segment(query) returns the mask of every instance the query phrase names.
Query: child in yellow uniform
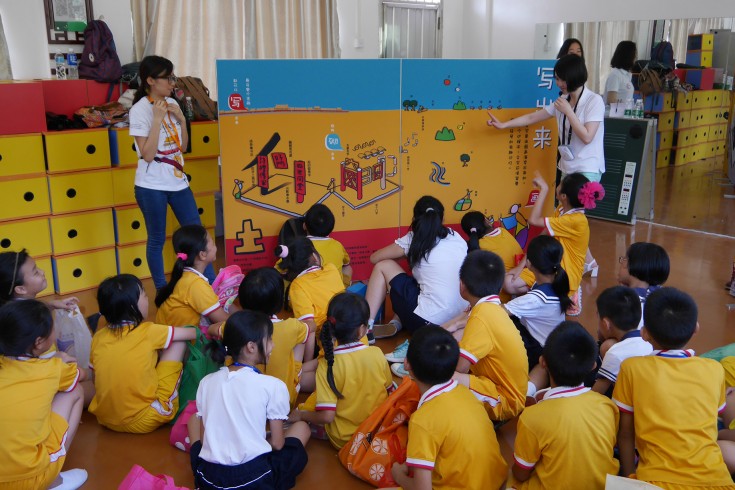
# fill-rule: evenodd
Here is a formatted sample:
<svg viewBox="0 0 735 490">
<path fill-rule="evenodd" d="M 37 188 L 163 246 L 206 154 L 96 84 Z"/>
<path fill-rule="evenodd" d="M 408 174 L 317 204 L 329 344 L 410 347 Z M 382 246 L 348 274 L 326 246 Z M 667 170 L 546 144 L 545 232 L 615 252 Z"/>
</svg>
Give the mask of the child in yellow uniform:
<svg viewBox="0 0 735 490">
<path fill-rule="evenodd" d="M 260 311 L 270 316 L 274 327 L 273 334 L 273 348 L 268 362 L 264 367 L 264 373 L 282 380 L 288 388 L 291 407 L 294 403 L 303 383 L 305 391 L 313 391 L 316 361 L 312 361 L 306 380 L 302 380 L 302 366 L 305 350 L 314 349 L 314 334 L 306 324 L 295 318 L 280 320 L 275 314 L 282 312 L 284 300 L 284 282 L 279 273 L 272 267 L 263 267 L 251 271 L 246 275 L 239 288 L 238 296 L 241 307 L 247 310 Z"/>
<path fill-rule="evenodd" d="M 735 488 L 717 441 L 717 414 L 725 408 L 725 377 L 723 367 L 714 360 L 695 357 L 693 351 L 685 349 L 686 345 L 699 328 L 696 303 L 689 295 L 674 288 L 664 287 L 650 294 L 646 300 L 642 337 L 653 345 L 653 355 L 625 359 L 622 364 L 613 393 L 613 400 L 621 411 L 618 441 L 622 474 L 629 475 L 635 472 L 637 478 L 666 489 L 696 488 L 700 489 Z M 635 467 L 635 450 L 640 456 L 637 471 Z"/>
<path fill-rule="evenodd" d="M 392 469 L 392 476 L 403 489 L 457 489 L 480 490 L 499 489 L 507 478 L 507 465 L 501 454 L 495 431 L 480 402 L 463 386 L 451 379 L 459 357 L 459 349 L 456 341 L 449 332 L 440 327 L 426 326 L 415 332 L 408 349 L 405 367 L 416 381 L 422 395 L 416 411 L 409 417 L 407 457 L 405 464 L 395 463 Z"/>
<path fill-rule="evenodd" d="M 334 297 L 329 304 L 327 319 L 321 330 L 321 342 L 324 349 L 324 357 L 319 359 L 316 374 L 316 411 L 293 410 L 289 418 L 290 422 L 303 420 L 312 424 L 324 425 L 329 439 L 333 446 L 339 449 L 350 440 L 358 426 L 380 405 L 395 388 L 390 369 L 380 348 L 365 345 L 360 340 L 366 334 L 370 308 L 364 298 L 354 293 L 343 292 Z"/>
<path fill-rule="evenodd" d="M 550 188 L 538 172 L 532 184 L 539 188 L 539 194 L 528 221 L 533 226 L 543 227 L 545 232 L 559 240 L 565 250 L 561 264 L 569 278 L 570 294 L 573 298 L 575 311 L 569 313 L 577 315 L 581 312 L 581 291 L 580 287 L 589 241 L 590 234 L 588 221 L 584 213 L 585 209 L 591 209 L 596 206 L 595 201 L 601 199 L 601 194 L 596 191 L 598 183 L 591 183 L 582 173 L 571 173 L 565 176 L 556 189 L 556 198 L 560 204 L 553 217 L 543 217 L 543 206 Z M 504 286 L 510 294 L 521 294 L 526 292 L 534 282 L 533 275 L 523 269 L 523 262 L 507 275 Z"/>
<path fill-rule="evenodd" d="M 304 225 L 307 236 L 313 243 L 315 248 L 322 258 L 322 264 L 332 263 L 342 275 L 344 286 L 349 287 L 351 283 L 352 271 L 350 264 L 350 258 L 343 245 L 338 241 L 329 236 L 333 231 L 335 223 L 334 213 L 324 204 L 315 204 L 309 208 L 304 217 Z"/>
<path fill-rule="evenodd" d="M 204 274 L 205 269 L 215 261 L 217 250 L 214 241 L 205 228 L 200 225 L 187 225 L 178 229 L 172 237 L 173 245 L 177 258 L 168 284 L 159 290 L 154 301 L 158 309 L 155 320 L 157 324 L 177 326 L 196 326 L 200 324 L 200 317 L 205 316 L 212 324 L 226 320 L 228 313 L 221 308 L 219 299 Z"/>
<path fill-rule="evenodd" d="M 3 401 L 0 407 L 0 431 L 3 441 L 0 445 L 0 459 L 2 466 L 0 473 L 0 489 L 31 490 L 53 487 L 60 490 L 76 489 L 87 480 L 87 472 L 78 468 L 60 473 L 67 452 L 76 432 L 83 409 L 83 393 L 77 382 L 86 379 L 87 371 L 78 369 L 75 363 L 64 363 L 59 357 L 39 358 L 57 341 L 48 307 L 40 301 L 30 300 L 6 303 L 0 310 L 0 393 Z"/>
<path fill-rule="evenodd" d="M 327 318 L 326 312 L 329 302 L 335 294 L 344 291 L 344 285 L 340 274 L 332 263 L 322 264 L 321 257 L 316 251 L 312 241 L 304 237 L 294 239 L 289 245 L 280 245 L 276 247 L 275 252 L 282 260 L 281 267 L 286 271 L 285 278 L 291 281 L 289 289 L 289 300 L 294 317 L 308 325 L 311 332 L 316 332 L 316 338 L 319 338 L 320 328 Z M 314 358 L 314 352 L 307 349 L 303 360 L 308 361 Z"/>
<path fill-rule="evenodd" d="M 108 325 L 97 330 L 92 340 L 90 366 L 94 369 L 96 393 L 89 408 L 100 424 L 118 432 L 147 433 L 174 419 L 178 409 L 178 389 L 183 365 L 182 360 L 187 349 L 186 341 L 196 339 L 196 330 L 192 328 L 181 328 L 145 322 L 148 312 L 148 298 L 139 279 L 129 274 L 122 274 L 104 280 L 99 287 L 97 297 L 101 314 L 105 317 Z"/>
<path fill-rule="evenodd" d="M 583 386 L 584 378 L 594 366 L 597 355 L 597 346 L 594 340 L 578 322 L 563 322 L 549 335 L 539 363 L 548 371 L 552 386 L 539 403 L 526 409 L 519 417 L 514 452 L 513 487 L 519 490 L 553 488 L 605 489 L 606 474 L 617 475 L 619 465 L 613 455 L 618 427 L 619 416 L 615 404 L 609 399 Z"/>
<path fill-rule="evenodd" d="M 488 226 L 486 219 L 483 213 L 476 211 L 469 211 L 463 216 L 461 222 L 462 229 L 468 237 L 468 252 L 478 249 L 489 251 L 498 255 L 504 262 L 506 273 L 516 266 L 516 259 L 522 257 L 523 251 L 518 242 L 506 229 L 499 227 L 492 229 Z M 505 303 L 512 298 L 509 294 L 501 290 L 500 295 L 501 302 Z"/>
<path fill-rule="evenodd" d="M 505 275 L 505 270 L 501 259 L 494 253 L 476 249 L 467 255 L 460 269 L 460 294 L 473 306 L 459 344 L 460 353 L 455 380 L 467 387 L 482 401 L 492 420 L 508 420 L 519 414 L 524 408 L 529 378 L 527 355 L 520 333 L 501 305 L 498 295 Z"/>
</svg>

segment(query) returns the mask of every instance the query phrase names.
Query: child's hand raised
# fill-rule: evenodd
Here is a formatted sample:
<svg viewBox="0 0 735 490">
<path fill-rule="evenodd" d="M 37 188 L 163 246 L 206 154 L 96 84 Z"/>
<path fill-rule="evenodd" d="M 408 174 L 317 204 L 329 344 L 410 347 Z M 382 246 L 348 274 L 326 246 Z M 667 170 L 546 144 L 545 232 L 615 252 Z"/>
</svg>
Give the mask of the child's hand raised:
<svg viewBox="0 0 735 490">
<path fill-rule="evenodd" d="M 538 171 L 536 171 L 535 174 L 532 184 L 536 187 L 537 187 L 541 190 L 548 190 L 548 185 Z"/>
</svg>

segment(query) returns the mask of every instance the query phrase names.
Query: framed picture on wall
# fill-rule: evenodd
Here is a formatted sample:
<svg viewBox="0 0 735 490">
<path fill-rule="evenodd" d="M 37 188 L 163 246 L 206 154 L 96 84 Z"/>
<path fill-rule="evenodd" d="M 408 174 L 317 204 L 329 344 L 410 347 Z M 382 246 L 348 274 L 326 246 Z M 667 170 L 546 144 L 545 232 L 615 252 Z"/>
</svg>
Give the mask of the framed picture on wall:
<svg viewBox="0 0 735 490">
<path fill-rule="evenodd" d="M 92 0 L 44 0 L 45 8 L 47 31 L 47 35 L 49 44 L 84 44 L 83 32 L 88 22 L 93 21 Z"/>
</svg>

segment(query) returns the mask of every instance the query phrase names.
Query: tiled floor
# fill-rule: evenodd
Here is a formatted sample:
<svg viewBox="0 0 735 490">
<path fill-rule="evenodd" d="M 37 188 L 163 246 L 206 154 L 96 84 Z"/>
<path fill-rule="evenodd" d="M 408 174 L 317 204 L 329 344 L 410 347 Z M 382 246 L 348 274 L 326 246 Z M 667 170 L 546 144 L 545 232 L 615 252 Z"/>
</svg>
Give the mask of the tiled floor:
<svg viewBox="0 0 735 490">
<path fill-rule="evenodd" d="M 681 230 L 640 221 L 634 226 L 591 220 L 591 249 L 601 267 L 599 278 L 583 280 L 583 311 L 579 320 L 589 331 L 595 333 L 597 318 L 593 300 L 602 289 L 616 284 L 617 261 L 631 242 L 650 241 L 663 245 L 669 253 L 672 261 L 672 271 L 668 284 L 689 292 L 699 304 L 701 330 L 690 344 L 699 353 L 727 343 L 735 342 L 735 310 L 729 312 L 727 305 L 735 302 L 723 289 L 723 285 L 729 278 L 735 251 L 735 239 Z M 102 489 L 115 488 L 134 463 L 140 464 L 153 473 L 166 473 L 173 476 L 179 485 L 189 486 L 193 484 L 187 455 L 168 445 L 169 429 L 165 427 L 149 435 L 118 434 L 100 427 L 92 416 L 85 414 L 82 425 L 67 457 L 66 468 L 84 467 L 91 477 L 84 488 Z M 705 163 L 702 167 L 664 169 L 658 175 L 657 219 L 671 226 L 689 227 L 696 225 L 707 232 L 735 235 L 735 210 L 732 201 L 715 203 L 714 191 L 721 192 L 711 168 Z M 297 483 L 298 489 L 335 488 L 371 488 L 352 477 L 340 466 L 334 450 L 325 441 L 311 441 L 308 447 L 310 462 Z M 507 458 L 511 457 L 513 430 L 510 424 L 500 431 L 501 447 Z M 86 313 L 96 310 L 93 291 L 79 295 Z M 378 346 L 389 352 L 401 338 L 379 341 Z M 147 279 L 146 288 L 152 293 L 152 283 Z"/>
</svg>

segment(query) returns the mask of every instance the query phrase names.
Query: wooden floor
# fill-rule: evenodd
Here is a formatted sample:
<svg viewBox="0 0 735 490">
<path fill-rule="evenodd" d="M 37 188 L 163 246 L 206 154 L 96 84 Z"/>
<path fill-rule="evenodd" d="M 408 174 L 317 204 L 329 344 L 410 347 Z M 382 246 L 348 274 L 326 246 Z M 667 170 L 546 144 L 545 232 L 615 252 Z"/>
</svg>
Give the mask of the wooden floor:
<svg viewBox="0 0 735 490">
<path fill-rule="evenodd" d="M 729 280 L 735 249 L 734 212 L 729 201 L 722 207 L 714 202 L 713 191 L 721 192 L 710 167 L 698 167 L 659 170 L 658 182 L 657 215 L 667 226 L 640 221 L 634 226 L 591 220 L 591 249 L 601 267 L 599 278 L 583 280 L 583 311 L 579 320 L 590 332 L 595 333 L 597 319 L 594 300 L 602 289 L 616 284 L 618 259 L 634 241 L 649 241 L 663 245 L 671 257 L 672 271 L 667 285 L 683 289 L 694 297 L 699 307 L 700 332 L 689 345 L 700 353 L 724 344 L 735 342 L 735 309 L 729 312 L 727 305 L 735 301 L 722 287 Z M 93 417 L 85 412 L 80 429 L 67 457 L 65 468 L 83 467 L 89 472 L 90 477 L 84 488 L 97 489 L 114 489 L 134 463 L 140 464 L 152 473 L 165 473 L 174 477 L 178 485 L 191 487 L 193 483 L 187 454 L 168 445 L 169 427 L 164 427 L 149 435 L 118 434 L 101 428 Z M 341 467 L 331 446 L 326 441 L 311 441 L 308 446 L 309 464 L 297 481 L 297 489 L 317 489 L 328 485 L 332 488 L 372 488 L 352 477 Z M 510 460 L 513 434 L 512 426 L 505 426 L 500 433 L 501 449 Z M 86 314 L 96 310 L 93 291 L 79 295 Z M 707 232 L 731 235 L 726 237 L 675 229 L 695 223 Z M 389 352 L 401 338 L 379 341 L 378 346 Z M 150 297 L 153 292 L 151 281 L 145 282 Z"/>
</svg>

